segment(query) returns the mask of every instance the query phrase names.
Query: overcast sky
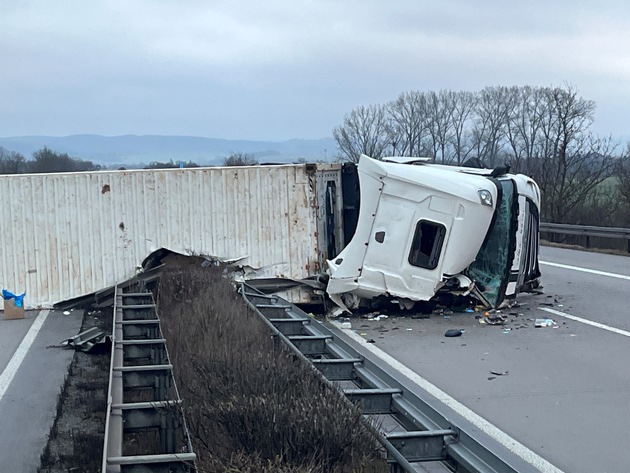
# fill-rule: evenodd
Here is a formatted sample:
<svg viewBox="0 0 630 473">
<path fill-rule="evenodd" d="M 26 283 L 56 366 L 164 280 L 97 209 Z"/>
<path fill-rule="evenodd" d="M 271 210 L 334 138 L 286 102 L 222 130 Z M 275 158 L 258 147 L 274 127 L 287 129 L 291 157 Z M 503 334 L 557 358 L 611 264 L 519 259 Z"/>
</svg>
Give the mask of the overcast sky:
<svg viewBox="0 0 630 473">
<path fill-rule="evenodd" d="M 406 90 L 476 90 L 493 85 L 574 85 L 584 98 L 597 102 L 595 132 L 627 137 L 630 131 L 630 1 L 476 1 L 364 0 L 358 1 L 242 0 L 168 1 L 164 0 L 74 1 L 1 1 L 0 6 L 0 135 L 141 134 L 195 135 L 219 138 L 276 140 L 326 137 L 355 106 L 387 102 Z"/>
</svg>

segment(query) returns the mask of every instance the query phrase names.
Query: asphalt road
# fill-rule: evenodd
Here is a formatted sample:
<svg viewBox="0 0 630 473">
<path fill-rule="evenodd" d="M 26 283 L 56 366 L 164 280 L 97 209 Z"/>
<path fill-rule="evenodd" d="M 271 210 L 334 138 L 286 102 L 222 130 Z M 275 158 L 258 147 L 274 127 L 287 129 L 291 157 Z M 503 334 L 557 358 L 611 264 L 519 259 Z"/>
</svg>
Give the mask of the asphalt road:
<svg viewBox="0 0 630 473">
<path fill-rule="evenodd" d="M 80 329 L 83 311 L 73 311 L 68 315 L 53 311 L 28 311 L 25 318 L 21 320 L 6 320 L 0 316 L 0 472 L 35 472 L 54 419 L 57 399 L 73 355 L 73 351 L 57 348 L 61 341 L 77 334 Z"/>
<path fill-rule="evenodd" d="M 353 321 L 353 330 L 366 339 L 373 338 L 376 346 L 565 473 L 600 473 L 630 471 L 630 449 L 626 448 L 630 411 L 630 331 L 630 290 L 630 258 L 546 247 L 541 252 L 542 269 L 545 294 L 519 297 L 520 307 L 504 311 L 510 318 L 505 326 L 481 325 L 474 314 L 459 313 L 422 319 L 392 317 L 379 321 Z M 536 318 L 552 318 L 558 327 L 534 327 Z M 464 328 L 462 337 L 446 338 L 443 334 L 450 328 Z M 577 319 L 567 318 L 560 314 L 567 314 Z"/>
<path fill-rule="evenodd" d="M 382 350 L 565 473 L 601 473 L 630 471 L 630 449 L 625 448 L 630 415 L 630 306 L 630 257 L 608 255 L 545 247 L 540 250 L 545 294 L 520 296 L 522 306 L 504 311 L 510 318 L 505 326 L 481 325 L 473 314 L 453 314 L 422 319 L 394 317 L 379 321 L 354 320 L 353 328 L 359 336 L 376 341 L 372 346 Z M 22 320 L 0 321 L 0 471 L 35 471 L 54 416 L 57 397 L 73 352 L 51 347 L 80 331 L 82 311 L 74 311 L 69 315 L 51 311 L 41 325 L 45 312 L 32 311 Z M 536 318 L 552 318 L 558 327 L 534 328 Z M 462 337 L 445 338 L 444 333 L 450 328 L 464 328 Z M 21 364 L 15 367 L 20 354 L 25 355 Z"/>
</svg>

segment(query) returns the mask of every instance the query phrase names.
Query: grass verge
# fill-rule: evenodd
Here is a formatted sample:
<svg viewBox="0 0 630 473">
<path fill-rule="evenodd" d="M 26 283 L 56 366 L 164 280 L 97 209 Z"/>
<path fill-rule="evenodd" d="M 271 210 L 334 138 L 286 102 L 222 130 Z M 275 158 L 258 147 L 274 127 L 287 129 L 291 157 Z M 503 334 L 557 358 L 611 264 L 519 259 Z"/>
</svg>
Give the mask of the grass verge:
<svg viewBox="0 0 630 473">
<path fill-rule="evenodd" d="M 389 468 L 375 439 L 363 423 L 361 413 L 322 381 L 308 364 L 285 348 L 275 349 L 269 330 L 253 311 L 249 309 L 224 276 L 223 269 L 190 266 L 183 268 L 167 268 L 161 275 L 158 293 L 158 309 L 180 393 L 184 403 L 188 425 L 201 472 L 355 472 L 387 472 Z"/>
</svg>

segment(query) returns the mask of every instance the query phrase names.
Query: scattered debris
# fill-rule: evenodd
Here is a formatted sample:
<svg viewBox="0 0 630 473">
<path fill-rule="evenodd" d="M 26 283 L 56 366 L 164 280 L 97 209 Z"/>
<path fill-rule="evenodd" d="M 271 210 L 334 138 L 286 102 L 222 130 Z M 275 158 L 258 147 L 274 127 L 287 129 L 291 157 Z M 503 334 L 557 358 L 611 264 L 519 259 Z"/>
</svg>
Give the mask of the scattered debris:
<svg viewBox="0 0 630 473">
<path fill-rule="evenodd" d="M 342 322 L 341 324 L 341 328 L 344 329 L 351 329 L 352 327 L 351 323 L 349 322 Z"/>
<path fill-rule="evenodd" d="M 375 343 L 377 342 L 373 339 L 369 339 L 365 342 L 368 343 Z"/>
<path fill-rule="evenodd" d="M 457 337 L 461 336 L 464 332 L 466 330 L 462 329 L 450 329 L 448 330 L 447 330 L 444 336 L 447 337 Z"/>
<path fill-rule="evenodd" d="M 542 327 L 556 327 L 557 323 L 552 319 L 535 319 L 535 327 L 539 328 Z"/>
<path fill-rule="evenodd" d="M 61 346 L 70 348 L 87 353 L 104 353 L 110 351 L 112 341 L 110 336 L 105 335 L 104 331 L 100 330 L 96 327 L 93 327 L 61 342 Z"/>
<path fill-rule="evenodd" d="M 70 311 L 66 311 L 68 310 L 64 311 L 63 310 L 63 315 L 68 316 L 66 315 L 70 315 Z"/>
<path fill-rule="evenodd" d="M 509 374 L 509 371 L 501 371 L 491 370 L 490 373 L 497 376 L 505 376 Z"/>
<path fill-rule="evenodd" d="M 496 313 L 492 314 L 488 313 L 487 311 L 484 315 L 485 322 L 488 324 L 495 325 L 503 325 L 508 319 L 508 317 L 504 315 L 497 311 Z"/>
</svg>

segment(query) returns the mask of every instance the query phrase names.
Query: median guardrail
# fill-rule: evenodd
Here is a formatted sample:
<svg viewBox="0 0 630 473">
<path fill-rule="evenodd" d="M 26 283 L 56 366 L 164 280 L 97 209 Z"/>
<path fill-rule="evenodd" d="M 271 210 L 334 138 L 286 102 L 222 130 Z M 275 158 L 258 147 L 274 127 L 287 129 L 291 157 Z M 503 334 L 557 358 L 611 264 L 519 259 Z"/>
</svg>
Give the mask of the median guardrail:
<svg viewBox="0 0 630 473">
<path fill-rule="evenodd" d="M 627 243 L 627 250 L 630 254 L 630 228 L 610 227 L 604 227 L 568 224 L 548 223 L 540 223 L 540 232 L 547 233 L 581 236 L 586 237 L 586 247 L 590 247 L 590 237 L 595 237 L 615 239 L 625 239 Z"/>
</svg>

